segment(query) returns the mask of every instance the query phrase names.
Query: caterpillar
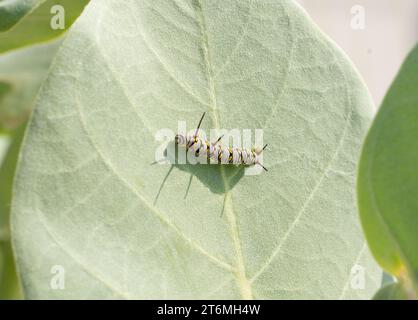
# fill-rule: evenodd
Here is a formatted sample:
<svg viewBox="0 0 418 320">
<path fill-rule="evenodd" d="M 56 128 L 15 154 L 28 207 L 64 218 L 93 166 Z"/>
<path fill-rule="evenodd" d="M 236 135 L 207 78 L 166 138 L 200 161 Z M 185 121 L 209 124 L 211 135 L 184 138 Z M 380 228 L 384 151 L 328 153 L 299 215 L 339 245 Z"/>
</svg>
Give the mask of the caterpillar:
<svg viewBox="0 0 418 320">
<path fill-rule="evenodd" d="M 204 154 L 208 161 L 224 164 L 241 165 L 249 166 L 256 165 L 260 165 L 265 171 L 269 171 L 260 163 L 260 154 L 267 148 L 267 144 L 261 149 L 257 148 L 247 149 L 243 149 L 234 147 L 232 148 L 223 146 L 219 143 L 223 136 L 219 137 L 219 139 L 212 143 L 199 137 L 198 133 L 201 124 L 205 115 L 205 111 L 201 118 L 194 134 L 183 135 L 178 133 L 175 137 L 175 142 L 177 146 L 185 147 L 187 152 L 190 150 L 198 157 Z"/>
</svg>

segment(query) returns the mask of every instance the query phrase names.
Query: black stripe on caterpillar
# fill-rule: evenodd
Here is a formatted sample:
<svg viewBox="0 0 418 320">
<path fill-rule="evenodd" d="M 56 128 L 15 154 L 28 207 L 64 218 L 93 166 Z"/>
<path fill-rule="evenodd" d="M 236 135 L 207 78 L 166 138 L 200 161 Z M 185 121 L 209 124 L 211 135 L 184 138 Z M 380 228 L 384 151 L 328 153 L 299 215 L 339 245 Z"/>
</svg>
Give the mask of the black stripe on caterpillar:
<svg viewBox="0 0 418 320">
<path fill-rule="evenodd" d="M 222 136 L 216 141 L 212 143 L 199 137 L 198 132 L 203 119 L 206 113 L 204 113 L 198 124 L 195 134 L 188 135 L 178 134 L 175 137 L 175 143 L 179 146 L 185 147 L 187 152 L 191 151 L 197 157 L 200 155 L 205 154 L 208 161 L 215 163 L 252 166 L 250 165 L 260 165 L 265 171 L 269 171 L 260 163 L 260 154 L 264 151 L 267 146 L 266 144 L 262 149 L 257 148 L 247 149 L 225 147 L 218 143 L 222 140 Z"/>
</svg>

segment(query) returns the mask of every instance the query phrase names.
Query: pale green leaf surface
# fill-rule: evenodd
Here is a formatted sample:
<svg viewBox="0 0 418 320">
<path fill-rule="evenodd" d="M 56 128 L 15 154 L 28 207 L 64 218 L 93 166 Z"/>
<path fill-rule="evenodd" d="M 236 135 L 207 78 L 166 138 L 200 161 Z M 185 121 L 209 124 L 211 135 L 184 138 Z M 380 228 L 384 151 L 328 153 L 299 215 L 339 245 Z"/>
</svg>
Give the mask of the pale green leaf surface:
<svg viewBox="0 0 418 320">
<path fill-rule="evenodd" d="M 46 0 L 0 0 L 0 32 L 5 31 L 11 28 L 29 13 Z"/>
<path fill-rule="evenodd" d="M 13 128 L 25 121 L 28 117 L 42 83 L 44 81 L 53 58 L 62 40 L 57 40 L 50 43 L 39 45 L 17 50 L 0 55 L 0 126 L 8 129 Z"/>
<path fill-rule="evenodd" d="M 368 252 L 358 220 L 354 191 L 356 163 L 362 139 L 372 116 L 372 102 L 365 87 L 347 58 L 313 24 L 299 6 L 290 1 L 178 1 L 127 1 L 122 5 L 114 1 L 92 1 L 74 25 L 61 49 L 41 93 L 26 138 L 16 181 L 12 220 L 14 245 L 25 294 L 29 298 L 259 298 L 370 298 L 380 284 L 381 273 Z M 270 146 L 263 157 L 270 172 L 255 176 L 243 176 L 242 171 L 223 166 L 175 166 L 165 181 L 170 165 L 151 165 L 158 144 L 153 137 L 160 128 L 177 129 L 177 120 L 185 120 L 192 129 L 204 111 L 208 113 L 202 128 L 264 128 L 264 139 Z M 66 290 L 51 290 L 52 265 L 62 265 L 66 271 Z M 350 271 L 357 263 L 365 268 L 365 289 L 355 290 L 350 284 Z M 193 177 L 188 194 L 185 196 L 191 173 Z"/>
<path fill-rule="evenodd" d="M 361 158 L 358 180 L 358 190 L 359 206 L 362 223 L 369 244 L 376 259 L 385 270 L 402 280 L 412 281 L 415 285 L 415 290 L 418 290 L 418 252 L 417 248 L 418 238 L 418 198 L 416 194 L 418 187 L 418 172 L 417 168 L 418 158 L 418 49 L 417 46 L 406 60 L 388 93 L 378 113 L 367 138 Z"/>
<path fill-rule="evenodd" d="M 20 22 L 11 29 L 6 32 L 0 32 L 0 52 L 3 52 L 29 45 L 47 41 L 58 37 L 68 30 L 71 25 L 80 14 L 89 0 L 46 0 L 29 14 L 20 20 Z M 51 21 L 55 21 L 58 19 L 63 23 L 64 29 L 55 29 L 51 27 Z M 55 9 L 59 5 L 63 10 L 63 15 Z"/>
</svg>

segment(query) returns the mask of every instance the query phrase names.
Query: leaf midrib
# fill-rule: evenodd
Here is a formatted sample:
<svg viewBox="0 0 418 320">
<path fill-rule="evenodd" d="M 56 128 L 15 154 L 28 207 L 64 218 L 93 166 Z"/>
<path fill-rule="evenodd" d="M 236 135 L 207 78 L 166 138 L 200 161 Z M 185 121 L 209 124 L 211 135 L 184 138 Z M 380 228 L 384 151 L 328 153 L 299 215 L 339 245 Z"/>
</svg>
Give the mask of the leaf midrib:
<svg viewBox="0 0 418 320">
<path fill-rule="evenodd" d="M 237 265 L 235 274 L 236 282 L 242 298 L 245 299 L 253 299 L 253 295 L 251 285 L 246 275 L 245 265 L 242 253 L 241 244 L 239 237 L 239 231 L 237 223 L 236 216 L 231 198 L 231 191 L 228 179 L 226 178 L 224 167 L 220 166 L 219 170 L 220 170 L 225 192 L 225 212 L 228 222 L 229 229 L 235 253 L 236 263 Z M 209 90 L 210 104 L 212 117 L 215 125 L 215 129 L 220 130 L 219 109 L 218 110 L 215 84 L 214 79 L 208 38 L 207 34 L 205 18 L 200 0 L 196 0 L 195 7 L 198 17 L 197 21 L 199 25 L 201 33 L 201 42 L 205 67 Z"/>
</svg>

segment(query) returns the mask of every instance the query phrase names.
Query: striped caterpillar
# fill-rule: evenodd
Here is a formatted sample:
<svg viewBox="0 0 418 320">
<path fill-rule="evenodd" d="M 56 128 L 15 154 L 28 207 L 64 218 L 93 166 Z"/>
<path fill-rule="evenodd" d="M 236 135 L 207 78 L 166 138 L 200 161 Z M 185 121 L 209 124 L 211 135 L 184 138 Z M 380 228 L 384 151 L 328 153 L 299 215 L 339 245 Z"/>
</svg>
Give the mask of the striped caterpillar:
<svg viewBox="0 0 418 320">
<path fill-rule="evenodd" d="M 257 148 L 247 149 L 225 147 L 217 143 L 219 143 L 223 136 L 222 136 L 216 141 L 212 143 L 199 137 L 198 132 L 203 119 L 206 113 L 203 113 L 198 125 L 195 133 L 186 135 L 178 134 L 175 137 L 175 143 L 179 146 L 185 147 L 187 152 L 190 150 L 194 153 L 197 158 L 200 155 L 206 155 L 207 160 L 213 163 L 240 165 L 250 166 L 253 165 L 260 165 L 265 171 L 269 171 L 260 163 L 260 154 L 264 151 L 267 146 L 267 144 L 261 149 Z"/>
</svg>

